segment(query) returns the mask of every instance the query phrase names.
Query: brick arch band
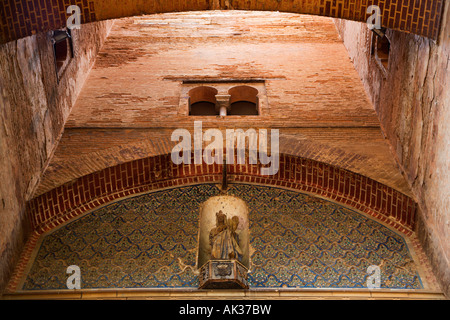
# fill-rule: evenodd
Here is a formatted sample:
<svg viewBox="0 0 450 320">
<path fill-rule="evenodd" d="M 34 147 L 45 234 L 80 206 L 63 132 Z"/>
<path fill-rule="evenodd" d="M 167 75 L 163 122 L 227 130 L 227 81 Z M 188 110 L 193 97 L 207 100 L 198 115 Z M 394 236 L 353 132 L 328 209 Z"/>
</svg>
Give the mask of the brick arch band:
<svg viewBox="0 0 450 320">
<path fill-rule="evenodd" d="M 86 23 L 111 19 L 147 14 L 188 11 L 217 10 L 239 10 L 274 11 L 325 16 L 357 21 L 366 22 L 373 12 L 366 13 L 369 5 L 378 5 L 381 10 L 381 23 L 383 27 L 416 34 L 434 39 L 438 37 L 444 0 L 296 0 L 173 0 L 169 1 L 153 0 L 39 0 L 2 0 L 0 4 L 0 43 L 4 43 L 31 35 L 37 32 L 47 31 L 61 28 L 66 26 L 66 22 L 73 12 L 67 12 L 67 8 L 71 5 L 77 5 L 80 9 L 80 15 L 81 23 Z"/>
<path fill-rule="evenodd" d="M 199 166 L 193 163 L 177 165 L 172 162 L 170 154 L 141 159 L 107 168 L 79 178 L 56 188 L 29 201 L 27 205 L 27 212 L 35 236 L 50 231 L 68 221 L 105 204 L 130 196 L 162 189 L 186 185 L 206 183 L 223 183 L 223 165 L 215 164 L 208 165 L 204 163 Z M 227 165 L 227 183 L 248 183 L 285 188 L 318 196 L 361 211 L 409 236 L 414 232 L 415 218 L 417 205 L 413 199 L 385 185 L 364 176 L 317 161 L 281 154 L 277 174 L 269 176 L 260 175 L 260 164 L 231 164 Z"/>
</svg>

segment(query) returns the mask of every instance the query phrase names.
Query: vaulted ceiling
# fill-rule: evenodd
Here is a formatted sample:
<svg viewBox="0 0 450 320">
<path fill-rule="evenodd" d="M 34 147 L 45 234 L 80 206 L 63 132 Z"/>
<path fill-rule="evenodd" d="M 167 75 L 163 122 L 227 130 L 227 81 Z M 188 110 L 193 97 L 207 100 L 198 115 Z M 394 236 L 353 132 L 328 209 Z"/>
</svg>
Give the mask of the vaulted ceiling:
<svg viewBox="0 0 450 320">
<path fill-rule="evenodd" d="M 202 121 L 203 130 L 214 128 L 221 129 L 225 138 L 225 129 L 278 129 L 280 134 L 280 153 L 287 159 L 273 183 L 313 184 L 311 191 L 330 198 L 339 196 L 343 203 L 347 199 L 353 203 L 369 207 L 388 216 L 395 214 L 397 203 L 387 201 L 388 194 L 398 193 L 398 198 L 405 198 L 398 217 L 399 223 L 411 231 L 415 211 L 410 189 L 391 154 L 390 147 L 383 134 L 376 114 L 330 18 L 272 12 L 219 11 L 163 14 L 120 19 L 116 21 L 102 49 L 66 122 L 62 137 L 34 195 L 35 199 L 32 204 L 37 225 L 46 223 L 61 216 L 71 199 L 59 198 L 58 194 L 66 194 L 68 189 L 78 185 L 79 199 L 84 191 L 93 194 L 85 180 L 96 181 L 110 174 L 117 176 L 118 166 L 134 163 L 132 167 L 141 168 L 140 161 L 149 161 L 150 167 L 145 166 L 142 173 L 127 173 L 127 187 L 134 190 L 142 185 L 138 177 L 147 171 L 154 172 L 146 183 L 160 183 L 189 176 L 201 176 L 210 173 L 220 177 L 221 169 L 212 168 L 177 170 L 174 174 L 165 172 L 159 163 L 167 158 L 178 141 L 172 141 L 171 136 L 175 129 L 187 129 L 194 135 L 193 121 Z M 257 81 L 262 88 L 260 98 L 264 102 L 259 116 L 232 116 L 220 117 L 188 116 L 187 106 L 182 102 L 186 93 L 185 83 L 193 83 L 217 85 L 232 81 L 245 82 Z M 302 172 L 302 158 L 312 161 L 311 172 L 300 177 L 296 174 Z M 111 190 L 99 186 L 103 198 L 125 189 L 114 185 Z M 253 175 L 252 170 L 236 167 L 232 169 L 238 182 L 240 174 Z M 60 203 L 55 211 L 45 213 L 48 203 Z M 354 195 L 354 188 L 364 190 L 364 197 Z M 328 187 L 323 171 L 335 185 Z M 323 182 L 309 182 L 309 175 Z M 386 201 L 388 209 L 380 205 L 381 201 Z"/>
<path fill-rule="evenodd" d="M 372 5 L 379 6 L 382 26 L 396 30 L 414 33 L 436 39 L 438 34 L 444 0 L 420 0 L 416 1 L 388 0 L 363 1 L 355 0 L 288 0 L 257 0 L 253 1 L 241 0 L 195 0 L 153 1 L 133 0 L 129 1 L 115 0 L 79 0 L 75 1 L 35 0 L 25 2 L 20 0 L 5 0 L 0 5 L 0 44 L 30 35 L 40 31 L 46 31 L 60 28 L 66 26 L 66 21 L 75 13 L 80 13 L 79 19 L 83 23 L 147 14 L 184 11 L 213 10 L 264 10 L 318 15 L 365 22 L 376 12 Z M 67 9 L 71 5 L 77 5 L 76 9 Z"/>
</svg>

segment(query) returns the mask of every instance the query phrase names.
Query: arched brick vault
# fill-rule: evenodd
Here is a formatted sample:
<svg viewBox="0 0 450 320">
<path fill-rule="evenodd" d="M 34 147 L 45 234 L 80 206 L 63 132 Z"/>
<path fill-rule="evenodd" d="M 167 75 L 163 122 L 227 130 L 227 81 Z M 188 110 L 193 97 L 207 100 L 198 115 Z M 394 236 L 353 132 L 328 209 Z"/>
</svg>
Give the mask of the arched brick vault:
<svg viewBox="0 0 450 320">
<path fill-rule="evenodd" d="M 211 128 L 224 130 L 229 129 L 280 129 L 280 152 L 321 162 L 362 175 L 409 195 L 410 189 L 397 166 L 381 129 L 377 115 L 369 101 L 360 80 L 337 33 L 332 21 L 315 16 L 288 14 L 254 12 L 250 14 L 240 11 L 207 13 L 201 12 L 144 16 L 116 21 L 65 124 L 64 133 L 34 196 L 40 195 L 70 181 L 103 169 L 142 158 L 170 153 L 175 143 L 169 138 L 175 129 L 184 128 L 192 131 L 194 121 L 201 121 L 204 129 Z M 231 79 L 265 79 L 260 114 L 256 117 L 235 116 L 223 117 L 201 117 L 187 116 L 187 106 L 183 103 L 185 79 L 206 81 L 212 78 L 227 81 Z M 210 16 L 214 17 L 214 30 L 232 30 L 224 34 L 218 31 L 219 37 L 211 37 L 210 25 L 202 23 Z M 170 24 L 164 28 L 158 25 L 164 21 L 182 21 L 187 17 L 190 22 L 178 29 L 179 23 Z M 198 50 L 202 51 L 206 46 L 209 50 L 207 58 L 197 59 Z M 240 27 L 250 31 L 238 39 L 233 35 Z M 230 43 L 249 53 L 245 56 Z M 176 43 L 169 41 L 168 34 L 176 38 Z M 266 27 L 267 17 L 271 17 L 270 27 Z M 289 52 L 289 59 L 282 58 L 284 52 Z M 266 47 L 274 48 L 273 52 L 264 51 Z M 303 44 L 304 50 L 298 50 L 298 44 Z M 183 30 L 174 34 L 172 30 Z"/>
<path fill-rule="evenodd" d="M 183 185 L 205 183 L 221 183 L 223 178 L 223 165 L 214 164 L 208 165 L 204 163 L 200 165 L 190 164 L 175 165 L 171 160 L 171 155 L 167 154 L 128 162 L 87 175 L 56 188 L 31 200 L 27 205 L 27 210 L 34 234 L 38 235 L 48 231 L 88 211 L 112 201 L 135 194 Z M 245 165 L 231 164 L 227 165 L 228 179 L 229 183 L 237 182 L 250 183 L 288 188 L 320 196 L 363 212 L 387 224 L 409 236 L 414 232 L 416 204 L 411 198 L 393 189 L 366 177 L 316 161 L 281 154 L 279 172 L 272 176 L 264 176 L 260 174 L 260 165 L 251 165 L 247 160 Z"/>
<path fill-rule="evenodd" d="M 132 0 L 128 1 L 116 0 L 38 0 L 5 0 L 0 3 L 0 44 L 30 35 L 36 32 L 57 29 L 65 26 L 68 18 L 71 14 L 65 11 L 68 6 L 74 4 L 81 8 L 81 17 L 82 23 L 146 14 L 170 12 L 207 10 L 226 9 L 245 10 L 276 11 L 326 16 L 365 22 L 371 14 L 366 12 L 369 5 L 379 5 L 382 11 L 382 25 L 388 28 L 413 33 L 431 38 L 437 39 L 444 0 L 417 0 L 413 1 L 397 0 L 254 0 L 176 0 L 170 1 Z"/>
</svg>

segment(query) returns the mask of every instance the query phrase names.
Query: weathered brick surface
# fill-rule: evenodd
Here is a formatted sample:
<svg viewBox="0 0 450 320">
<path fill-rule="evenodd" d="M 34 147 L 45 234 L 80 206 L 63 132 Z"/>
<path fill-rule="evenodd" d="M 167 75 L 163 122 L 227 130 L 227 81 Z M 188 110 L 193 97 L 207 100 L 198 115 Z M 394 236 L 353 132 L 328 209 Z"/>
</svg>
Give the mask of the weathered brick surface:
<svg viewBox="0 0 450 320">
<path fill-rule="evenodd" d="M 226 129 L 280 129 L 280 152 L 322 162 L 361 174 L 409 195 L 409 188 L 391 156 L 389 147 L 382 134 L 378 119 L 331 20 L 327 18 L 283 13 L 239 12 L 198 12 L 166 14 L 128 18 L 116 22 L 65 125 L 65 131 L 52 160 L 42 178 L 37 196 L 69 181 L 105 168 L 144 157 L 170 153 L 175 144 L 170 138 L 174 129 L 183 128 L 192 132 L 194 121 L 202 121 L 204 130 L 213 128 Z M 183 97 L 183 80 L 209 81 L 214 78 L 223 81 L 256 78 L 264 80 L 267 107 L 260 116 L 191 117 L 180 111 L 180 101 Z"/>
<path fill-rule="evenodd" d="M 58 81 L 54 64 L 54 55 L 49 33 L 44 33 L 0 45 L 0 245 L 0 293 L 28 234 L 28 229 L 24 220 L 25 203 L 32 197 L 42 172 L 52 155 L 66 120 L 98 51 L 107 34 L 109 22 L 86 24 L 80 30 L 75 30 L 72 34 L 75 47 L 75 55 Z"/>
<path fill-rule="evenodd" d="M 95 1 L 89 0 L 4 0 L 0 5 L 0 43 L 3 43 L 29 36 L 38 32 L 43 32 L 64 27 L 70 14 L 65 13 L 69 5 L 78 5 L 81 10 L 81 22 L 85 23 L 97 21 L 94 7 Z"/>
<path fill-rule="evenodd" d="M 372 4 L 379 5 L 382 11 L 382 20 L 383 26 L 397 30 L 409 32 L 433 38 L 437 38 L 440 22 L 443 0 L 373 0 L 293 0 L 202 0 L 144 1 L 136 0 L 129 1 L 91 0 L 26 0 L 5 0 L 0 5 L 0 43 L 6 42 L 28 36 L 35 32 L 46 31 L 63 27 L 69 15 L 65 9 L 70 5 L 75 4 L 81 8 L 83 23 L 101 20 L 153 13 L 218 9 L 263 10 L 310 14 L 333 17 L 365 22 L 371 14 L 367 14 L 367 7 Z"/>
<path fill-rule="evenodd" d="M 208 165 L 204 163 L 200 165 L 194 164 L 193 157 L 191 164 L 174 165 L 169 154 L 137 160 L 105 169 L 88 175 L 54 189 L 30 201 L 28 205 L 28 213 L 34 231 L 40 234 L 48 231 L 67 221 L 104 204 L 130 195 L 183 185 L 212 182 L 222 183 L 223 165 L 214 164 Z M 264 176 L 260 174 L 260 165 L 250 165 L 247 158 L 246 165 L 234 164 L 226 165 L 230 182 L 253 183 L 288 188 L 317 195 L 362 211 L 410 236 L 414 229 L 416 206 L 414 200 L 395 190 L 366 177 L 322 163 L 311 160 L 290 156 L 281 155 L 279 172 L 272 176 Z"/>
<path fill-rule="evenodd" d="M 358 71 L 380 119 L 386 136 L 391 145 L 399 165 L 403 169 L 418 203 L 420 227 L 419 237 L 427 251 L 436 273 L 441 282 L 443 291 L 450 297 L 450 174 L 450 115 L 449 74 L 450 40 L 450 3 L 447 2 L 440 36 L 437 42 L 416 36 L 397 32 L 389 31 L 387 35 L 391 41 L 390 54 L 387 76 L 383 75 L 370 53 L 370 32 L 348 21 L 337 21 L 338 28 Z M 353 39 L 361 39 L 357 44 Z"/>
</svg>

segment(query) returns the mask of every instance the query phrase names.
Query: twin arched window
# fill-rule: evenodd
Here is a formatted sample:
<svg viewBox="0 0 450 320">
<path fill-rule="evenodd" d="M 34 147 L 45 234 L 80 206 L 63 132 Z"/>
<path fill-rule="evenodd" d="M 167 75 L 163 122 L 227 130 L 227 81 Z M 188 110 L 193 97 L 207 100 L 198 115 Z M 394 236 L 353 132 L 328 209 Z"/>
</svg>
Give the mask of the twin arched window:
<svg viewBox="0 0 450 320">
<path fill-rule="evenodd" d="M 189 115 L 196 116 L 212 116 L 219 115 L 221 106 L 226 108 L 226 115 L 258 115 L 258 90 L 249 86 L 243 85 L 241 86 L 236 86 L 228 90 L 227 94 L 218 94 L 218 90 L 212 87 L 206 86 L 197 87 L 189 91 Z M 218 99 L 220 95 L 220 104 Z"/>
</svg>

